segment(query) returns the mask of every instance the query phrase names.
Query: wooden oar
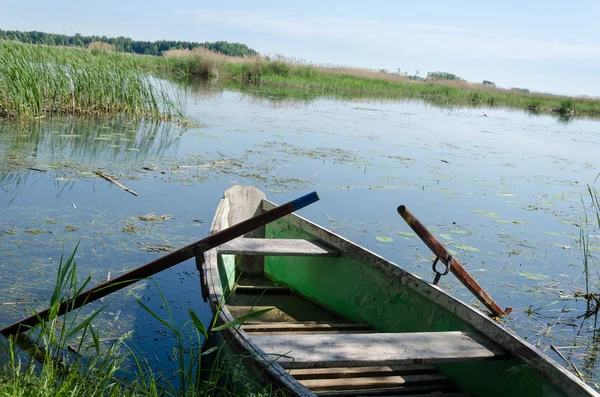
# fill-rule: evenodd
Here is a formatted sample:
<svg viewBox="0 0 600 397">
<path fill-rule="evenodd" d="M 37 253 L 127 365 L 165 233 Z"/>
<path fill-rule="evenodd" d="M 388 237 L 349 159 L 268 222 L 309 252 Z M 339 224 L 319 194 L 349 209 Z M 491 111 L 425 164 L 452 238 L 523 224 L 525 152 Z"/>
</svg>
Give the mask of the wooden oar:
<svg viewBox="0 0 600 397">
<path fill-rule="evenodd" d="M 109 281 L 105 281 L 90 289 L 85 291 L 68 301 L 62 302 L 56 315 L 59 316 L 105 296 L 143 279 L 162 271 L 256 229 L 315 202 L 320 199 L 315 191 L 271 210 L 262 213 L 228 228 L 207 237 L 187 246 L 126 273 Z M 48 308 L 12 324 L 0 330 L 0 334 L 8 336 L 24 332 L 36 325 L 43 320 L 48 320 L 50 309 Z"/>
<path fill-rule="evenodd" d="M 481 302 L 496 316 L 500 317 L 510 313 L 513 309 L 509 307 L 504 311 L 500 307 L 472 277 L 456 259 L 450 256 L 446 249 L 404 205 L 400 205 L 397 210 L 402 217 L 413 230 L 436 256 L 443 262 L 467 289 L 473 293 L 477 298 Z M 451 258 L 449 262 L 447 258 Z"/>
</svg>

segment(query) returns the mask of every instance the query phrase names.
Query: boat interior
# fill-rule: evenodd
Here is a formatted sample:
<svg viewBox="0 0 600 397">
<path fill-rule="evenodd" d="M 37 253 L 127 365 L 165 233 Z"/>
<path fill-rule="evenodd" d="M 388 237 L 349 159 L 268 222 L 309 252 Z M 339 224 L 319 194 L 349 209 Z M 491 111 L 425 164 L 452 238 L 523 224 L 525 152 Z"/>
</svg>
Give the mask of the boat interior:
<svg viewBox="0 0 600 397">
<path fill-rule="evenodd" d="M 315 342 L 311 347 L 317 350 L 322 349 L 319 336 L 335 336 L 335 344 L 343 344 L 345 337 L 363 336 L 367 339 L 378 331 L 366 324 L 357 323 L 342 317 L 281 285 L 277 285 L 263 277 L 245 277 L 241 275 L 227 302 L 227 307 L 235 318 L 239 318 L 252 312 L 267 309 L 271 310 L 242 324 L 242 329 L 260 346 L 264 349 L 271 343 L 278 343 L 270 349 L 274 355 L 288 353 L 292 341 L 302 337 Z M 380 365 L 375 362 L 368 365 L 355 364 L 349 360 L 343 360 L 338 363 L 329 364 L 325 363 L 302 363 L 294 362 L 280 362 L 300 383 L 319 396 L 385 396 L 406 395 L 413 396 L 468 397 L 468 393 L 461 392 L 460 388 L 432 364 Z M 352 353 L 348 349 L 360 349 L 354 353 L 360 356 L 360 350 L 365 347 L 358 343 L 353 346 L 345 346 L 346 353 Z"/>
<path fill-rule="evenodd" d="M 536 371 L 523 366 L 523 362 L 448 308 L 461 303 L 376 255 L 296 215 L 291 215 L 218 247 L 215 255 L 217 264 L 212 276 L 212 293 L 225 301 L 228 319 L 237 318 L 265 309 L 271 310 L 246 320 L 237 331 L 273 362 L 278 364 L 302 385 L 318 396 L 420 396 L 453 397 L 484 396 L 533 395 L 543 388 L 553 396 L 564 395 Z M 222 229 L 275 206 L 259 194 L 248 209 L 234 203 L 237 192 L 227 191 L 213 223 L 213 228 Z M 439 293 L 434 298 L 427 293 Z"/>
</svg>

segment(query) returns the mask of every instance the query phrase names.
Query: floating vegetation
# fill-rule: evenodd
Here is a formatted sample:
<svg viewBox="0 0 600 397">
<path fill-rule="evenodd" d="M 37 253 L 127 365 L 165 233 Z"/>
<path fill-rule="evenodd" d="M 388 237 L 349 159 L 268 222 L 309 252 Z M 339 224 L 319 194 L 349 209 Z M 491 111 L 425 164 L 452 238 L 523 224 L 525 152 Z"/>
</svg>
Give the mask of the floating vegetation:
<svg viewBox="0 0 600 397">
<path fill-rule="evenodd" d="M 405 237 L 409 237 L 411 238 L 418 237 L 418 235 L 416 233 L 412 232 L 402 231 L 398 231 L 397 234 Z"/>
<path fill-rule="evenodd" d="M 472 233 L 470 231 L 458 229 L 453 229 L 449 231 L 450 233 L 460 235 L 471 235 Z"/>
<path fill-rule="evenodd" d="M 78 228 L 76 226 L 72 225 L 65 225 L 64 230 L 65 228 L 65 231 L 69 232 L 73 232 L 78 230 Z"/>
<path fill-rule="evenodd" d="M 482 210 L 477 209 L 472 211 L 475 213 L 478 213 L 486 217 L 491 218 L 500 218 L 500 215 L 496 213 L 484 211 Z"/>
<path fill-rule="evenodd" d="M 175 218 L 171 215 L 157 215 L 153 212 L 148 214 L 137 217 L 142 221 L 147 222 L 163 222 L 170 219 L 174 219 Z"/>
<path fill-rule="evenodd" d="M 545 280 L 549 277 L 547 275 L 541 274 L 532 273 L 530 272 L 520 271 L 516 273 L 522 277 L 533 280 Z"/>
<path fill-rule="evenodd" d="M 480 250 L 474 247 L 466 245 L 459 244 L 455 244 L 454 247 L 461 250 L 465 251 L 474 252 L 479 252 Z"/>
<path fill-rule="evenodd" d="M 44 229 L 30 228 L 31 229 L 26 229 L 25 232 L 30 234 L 35 235 L 45 233 L 50 233 L 49 231 Z"/>
<path fill-rule="evenodd" d="M 394 238 L 389 237 L 377 236 L 376 239 L 377 240 L 381 242 L 388 243 L 395 241 L 392 239 Z"/>
<path fill-rule="evenodd" d="M 137 231 L 136 226 L 133 224 L 127 224 L 127 225 L 122 227 L 121 231 L 123 232 L 130 233 L 136 233 Z"/>
<path fill-rule="evenodd" d="M 170 252 L 174 250 L 175 248 L 170 245 L 164 245 L 156 244 L 156 245 L 141 243 L 143 242 L 138 242 L 138 244 L 142 247 L 140 248 L 144 250 L 147 252 L 159 252 L 157 253 L 164 252 Z"/>
<path fill-rule="evenodd" d="M 508 224 L 529 224 L 529 225 L 533 224 L 533 222 L 517 220 L 509 220 L 499 219 L 495 219 L 495 222 L 499 223 Z"/>
<path fill-rule="evenodd" d="M 559 236 L 562 234 L 555 232 L 549 231 L 545 231 L 544 234 L 551 236 Z"/>
</svg>

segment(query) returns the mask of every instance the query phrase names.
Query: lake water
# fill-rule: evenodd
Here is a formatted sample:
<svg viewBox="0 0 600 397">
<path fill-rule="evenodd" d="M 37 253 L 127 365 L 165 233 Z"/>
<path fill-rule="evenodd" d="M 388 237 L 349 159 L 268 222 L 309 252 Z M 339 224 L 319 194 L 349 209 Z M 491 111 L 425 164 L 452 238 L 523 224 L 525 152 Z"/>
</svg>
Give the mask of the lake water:
<svg viewBox="0 0 600 397">
<path fill-rule="evenodd" d="M 575 297 L 575 291 L 586 292 L 579 238 L 584 207 L 592 217 L 587 189 L 599 173 L 600 123 L 584 119 L 561 124 L 556 118 L 496 109 L 442 109 L 415 102 L 349 101 L 322 100 L 298 102 L 227 91 L 204 91 L 188 95 L 186 115 L 200 126 L 186 129 L 170 123 L 135 122 L 111 119 L 88 122 L 65 119 L 43 119 L 29 125 L 0 122 L 0 304 L 0 324 L 8 324 L 45 305 L 49 299 L 61 254 L 69 255 L 79 243 L 76 257 L 80 276 L 92 275 L 92 284 L 98 283 L 207 235 L 209 224 L 223 191 L 233 184 L 251 184 L 263 189 L 271 200 L 281 204 L 315 189 L 322 199 L 299 213 L 343 235 L 427 279 L 432 279 L 430 252 L 396 213 L 397 206 L 404 203 L 454 254 L 502 307 L 513 306 L 514 312 L 505 320 L 511 328 L 567 367 L 566 363 L 549 348 L 553 344 L 593 382 L 599 378 L 595 365 L 595 318 L 578 318 L 586 312 L 586 299 Z M 131 330 L 131 344 L 150 356 L 160 370 L 174 367 L 172 341 L 164 328 L 134 301 L 139 299 L 163 316 L 168 314 L 156 284 L 160 286 L 178 323 L 187 321 L 187 307 L 193 308 L 207 324 L 211 311 L 201 300 L 198 275 L 192 260 L 159 274 L 154 280 L 142 282 L 104 299 L 110 305 L 100 320 L 106 337 L 118 337 Z M 441 279 L 441 287 L 475 306 L 478 302 L 450 275 Z M 94 174 L 100 169 L 140 195 L 134 196 Z M 599 228 L 589 225 L 590 251 L 600 250 Z M 597 271 L 594 266 L 592 289 L 598 290 Z M 151 213 L 165 220 L 152 221 L 143 217 Z"/>
</svg>

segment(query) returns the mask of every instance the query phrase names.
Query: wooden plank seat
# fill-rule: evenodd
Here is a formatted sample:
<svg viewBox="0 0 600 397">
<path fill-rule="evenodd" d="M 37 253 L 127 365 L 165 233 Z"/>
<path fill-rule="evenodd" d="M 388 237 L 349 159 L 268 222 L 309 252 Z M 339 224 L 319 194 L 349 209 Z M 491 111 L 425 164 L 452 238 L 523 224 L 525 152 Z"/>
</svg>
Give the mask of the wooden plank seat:
<svg viewBox="0 0 600 397">
<path fill-rule="evenodd" d="M 290 335 L 255 335 L 251 338 L 267 354 L 285 368 L 289 369 L 306 368 L 324 368 L 346 366 L 429 364 L 497 359 L 507 357 L 507 352 L 490 340 L 477 335 L 456 331 L 446 332 L 399 333 L 346 334 L 333 335 L 327 334 L 317 335 L 313 334 L 307 335 L 298 334 Z"/>
<path fill-rule="evenodd" d="M 372 333 L 377 332 L 369 326 L 364 324 L 350 323 L 333 323 L 308 321 L 310 322 L 249 322 L 242 324 L 242 329 L 251 335 L 272 335 L 295 334 L 330 334 L 353 333 Z"/>
<path fill-rule="evenodd" d="M 300 239 L 275 239 L 253 238 L 238 238 L 218 246 L 219 253 L 224 254 L 236 254 L 254 256 L 307 256 L 330 257 L 340 256 L 340 252 L 319 242 Z"/>
</svg>

